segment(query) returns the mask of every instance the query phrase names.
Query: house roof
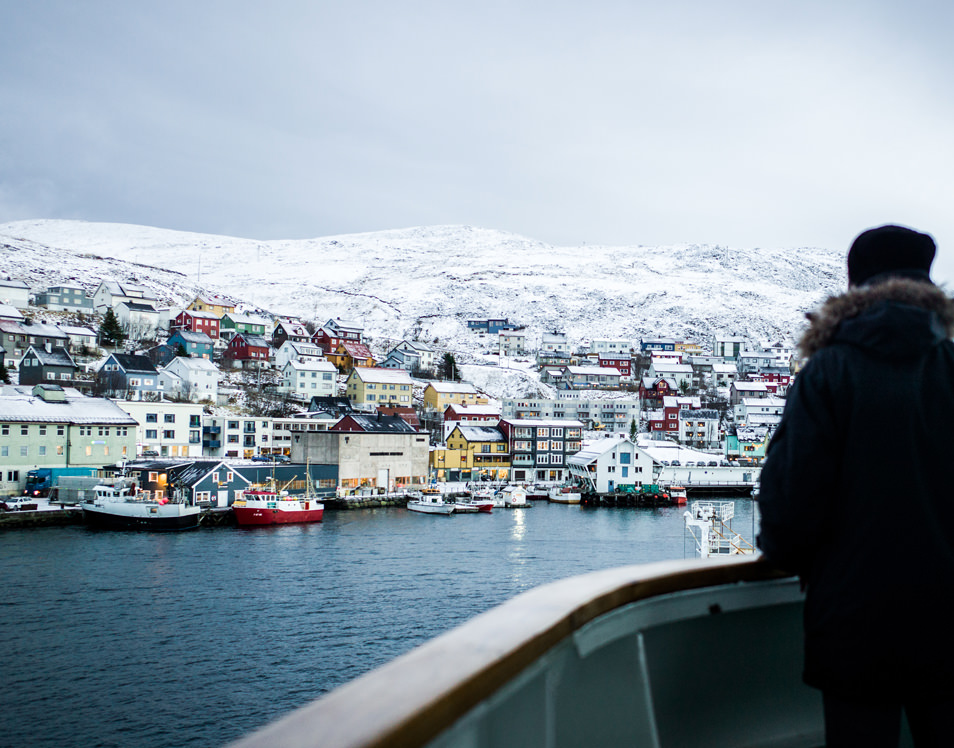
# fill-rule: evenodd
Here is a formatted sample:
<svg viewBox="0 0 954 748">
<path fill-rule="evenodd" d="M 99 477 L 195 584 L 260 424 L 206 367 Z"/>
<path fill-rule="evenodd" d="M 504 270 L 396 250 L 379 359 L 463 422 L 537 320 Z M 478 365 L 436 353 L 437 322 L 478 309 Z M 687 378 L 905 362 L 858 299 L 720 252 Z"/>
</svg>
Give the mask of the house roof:
<svg viewBox="0 0 954 748">
<path fill-rule="evenodd" d="M 454 430 L 459 431 L 463 438 L 469 442 L 500 442 L 505 441 L 504 435 L 498 428 L 490 427 L 464 425 L 458 424 Z"/>
<path fill-rule="evenodd" d="M 269 344 L 263 337 L 244 333 L 239 333 L 231 340 L 235 341 L 240 339 L 244 341 L 247 346 L 254 347 L 269 348 Z"/>
<path fill-rule="evenodd" d="M 607 452 L 617 448 L 624 443 L 629 443 L 635 445 L 628 437 L 622 436 L 614 436 L 600 439 L 599 439 L 584 445 L 580 451 L 573 455 L 567 458 L 567 463 L 582 466 L 588 465 Z"/>
<path fill-rule="evenodd" d="M 29 290 L 28 284 L 23 281 L 17 280 L 0 280 L 0 287 L 13 288 L 24 290 Z"/>
<path fill-rule="evenodd" d="M 580 421 L 571 419 L 503 419 L 501 420 L 515 427 L 555 427 L 559 428 L 576 427 L 582 428 L 584 424 Z"/>
<path fill-rule="evenodd" d="M 24 317 L 16 308 L 10 305 L 0 304 L 0 318 L 4 318 L 16 321 L 22 320 Z"/>
<path fill-rule="evenodd" d="M 128 373 L 136 372 L 158 374 L 158 372 L 149 358 L 144 355 L 132 354 L 126 354 L 112 353 L 106 360 L 113 359 Z"/>
<path fill-rule="evenodd" d="M 196 357 L 183 357 L 179 356 L 174 358 L 163 369 L 168 369 L 174 365 L 183 367 L 193 371 L 210 371 L 219 372 L 218 368 L 213 362 L 206 358 Z"/>
<path fill-rule="evenodd" d="M 573 375 L 583 375 L 587 376 L 591 375 L 606 376 L 621 376 L 621 373 L 618 369 L 610 367 L 582 366 L 567 366 L 564 370 Z"/>
<path fill-rule="evenodd" d="M 385 369 L 377 367 L 360 368 L 360 367 L 353 370 L 352 375 L 360 379 L 366 383 L 373 383 L 402 384 L 410 385 L 414 382 L 406 371 L 398 369 Z"/>
<path fill-rule="evenodd" d="M 419 433 L 400 416 L 395 415 L 350 413 L 342 418 L 330 430 L 341 431 L 345 430 L 338 427 L 346 423 L 349 425 L 354 424 L 360 431 L 372 433 Z"/>
<path fill-rule="evenodd" d="M 68 335 L 75 336 L 79 336 L 95 338 L 96 336 L 96 332 L 88 328 L 76 326 L 60 325 L 59 329 Z"/>
<path fill-rule="evenodd" d="M 192 331 L 181 329 L 176 329 L 170 336 L 169 340 L 172 341 L 173 338 L 181 338 L 183 341 L 195 344 L 214 345 L 213 339 L 205 333 Z"/>
<path fill-rule="evenodd" d="M 194 318 L 198 318 L 214 320 L 219 320 L 219 316 L 210 311 L 185 309 L 178 316 L 189 316 Z"/>
<path fill-rule="evenodd" d="M 42 366 L 59 366 L 77 368 L 77 366 L 65 348 L 56 346 L 49 353 L 43 348 L 38 348 L 34 346 L 30 346 L 23 358 L 25 358 L 32 351 Z"/>
<path fill-rule="evenodd" d="M 103 398 L 86 397 L 73 388 L 65 387 L 61 388 L 65 399 L 61 402 L 49 402 L 33 395 L 33 386 L 0 386 L 0 420 L 11 422 L 32 423 L 60 423 L 136 425 L 136 420 L 117 406 L 113 401 Z"/>
<path fill-rule="evenodd" d="M 307 371 L 336 372 L 337 368 L 334 364 L 323 359 L 312 358 L 304 361 L 300 361 L 295 359 L 289 360 L 286 364 L 286 368 L 291 368 L 300 371 Z"/>
<path fill-rule="evenodd" d="M 467 382 L 458 382 L 436 381 L 428 383 L 428 387 L 441 394 L 479 394 L 474 385 Z"/>
<path fill-rule="evenodd" d="M 338 345 L 343 348 L 348 355 L 355 359 L 369 359 L 374 357 L 367 345 L 353 341 L 343 341 Z"/>
<path fill-rule="evenodd" d="M 149 313 L 158 314 L 158 310 L 152 305 L 135 301 L 123 301 L 116 305 L 119 306 L 124 306 L 131 311 L 142 313 Z"/>
</svg>

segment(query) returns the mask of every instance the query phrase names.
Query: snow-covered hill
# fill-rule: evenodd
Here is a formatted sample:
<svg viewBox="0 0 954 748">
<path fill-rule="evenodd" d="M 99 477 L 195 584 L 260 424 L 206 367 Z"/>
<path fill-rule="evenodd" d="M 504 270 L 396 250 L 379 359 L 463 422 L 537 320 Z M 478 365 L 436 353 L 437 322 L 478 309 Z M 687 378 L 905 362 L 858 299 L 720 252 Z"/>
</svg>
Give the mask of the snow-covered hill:
<svg viewBox="0 0 954 748">
<path fill-rule="evenodd" d="M 564 330 L 574 344 L 589 338 L 665 336 L 706 342 L 712 332 L 749 335 L 758 339 L 792 339 L 799 333 L 806 311 L 845 285 L 843 253 L 820 249 L 738 249 L 706 245 L 607 247 L 557 247 L 508 233 L 462 226 L 437 226 L 301 240 L 260 241 L 118 224 L 46 220 L 0 224 L 0 274 L 27 281 L 35 291 L 68 280 L 92 290 L 103 277 L 149 285 L 167 304 L 185 304 L 201 290 L 229 296 L 248 308 L 297 315 L 320 322 L 336 316 L 358 320 L 377 341 L 415 336 L 466 355 L 490 346 L 466 330 L 468 317 L 506 317 L 529 328 L 531 339 L 545 330 Z"/>
</svg>

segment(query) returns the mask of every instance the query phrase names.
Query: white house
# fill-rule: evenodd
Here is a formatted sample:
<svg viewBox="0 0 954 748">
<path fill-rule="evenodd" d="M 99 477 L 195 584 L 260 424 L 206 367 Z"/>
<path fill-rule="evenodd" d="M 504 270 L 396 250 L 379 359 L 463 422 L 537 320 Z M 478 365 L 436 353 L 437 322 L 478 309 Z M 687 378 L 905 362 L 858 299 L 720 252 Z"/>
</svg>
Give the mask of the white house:
<svg viewBox="0 0 954 748">
<path fill-rule="evenodd" d="M 10 305 L 18 309 L 25 309 L 29 307 L 29 302 L 30 288 L 25 282 L 17 280 L 0 280 L 0 304 Z"/>
<path fill-rule="evenodd" d="M 620 485 L 631 485 L 637 487 L 654 482 L 653 459 L 626 436 L 611 436 L 588 444 L 581 450 L 567 459 L 570 476 L 583 484 L 588 490 L 603 494 L 612 492 Z"/>
<path fill-rule="evenodd" d="M 175 395 L 186 398 L 194 402 L 205 400 L 217 401 L 220 371 L 213 362 L 206 358 L 176 356 L 160 372 L 160 377 L 167 376 L 164 380 L 164 391 L 167 397 Z"/>
<path fill-rule="evenodd" d="M 553 331 L 555 332 L 544 332 L 541 337 L 541 343 L 540 350 L 543 352 L 569 354 L 570 347 L 565 333 Z"/>
<path fill-rule="evenodd" d="M 141 338 L 154 334 L 160 326 L 160 316 L 158 310 L 154 307 L 146 303 L 123 300 L 116 304 L 114 311 L 116 317 L 124 331 L 133 339 Z"/>
<path fill-rule="evenodd" d="M 280 371 L 284 370 L 287 363 L 292 360 L 297 360 L 301 362 L 308 360 L 317 361 L 324 361 L 326 360 L 323 350 L 318 346 L 312 343 L 307 343 L 287 340 L 275 351 L 275 368 Z"/>
<path fill-rule="evenodd" d="M 128 302 L 146 305 L 155 309 L 159 300 L 143 286 L 113 281 L 102 281 L 93 294 L 93 305 L 97 312 L 101 314 L 105 312 L 107 308 L 115 308 L 120 302 Z"/>
<path fill-rule="evenodd" d="M 419 358 L 418 368 L 424 371 L 433 371 L 436 364 L 436 354 L 433 348 L 419 341 L 412 341 L 404 340 L 393 349 L 416 353 Z"/>
<path fill-rule="evenodd" d="M 501 330 L 499 333 L 499 354 L 502 356 L 519 356 L 526 355 L 527 351 L 527 336 L 525 330 Z"/>
<path fill-rule="evenodd" d="M 287 361 L 281 370 L 282 378 L 280 389 L 285 392 L 301 398 L 307 400 L 314 396 L 330 397 L 336 395 L 336 384 L 337 368 L 329 361 L 312 357 L 303 357 Z"/>
<path fill-rule="evenodd" d="M 674 363 L 656 359 L 654 358 L 647 372 L 647 376 L 653 378 L 661 377 L 674 380 L 676 384 L 677 388 L 691 387 L 693 383 L 693 370 L 690 364 Z"/>
<path fill-rule="evenodd" d="M 595 339 L 590 342 L 589 347 L 590 352 L 595 354 L 606 353 L 629 353 L 633 347 L 632 341 L 624 339 Z"/>
<path fill-rule="evenodd" d="M 152 402 L 117 400 L 116 404 L 138 422 L 138 454 L 151 453 L 146 456 L 173 457 L 202 457 L 202 424 L 203 406 L 190 403 L 180 403 L 161 400 Z"/>
</svg>

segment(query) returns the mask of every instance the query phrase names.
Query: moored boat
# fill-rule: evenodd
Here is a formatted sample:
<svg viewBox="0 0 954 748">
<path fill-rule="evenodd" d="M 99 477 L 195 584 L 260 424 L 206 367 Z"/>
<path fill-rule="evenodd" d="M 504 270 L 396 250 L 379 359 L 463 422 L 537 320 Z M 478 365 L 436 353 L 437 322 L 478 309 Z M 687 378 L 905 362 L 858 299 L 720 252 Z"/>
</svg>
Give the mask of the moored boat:
<svg viewBox="0 0 954 748">
<path fill-rule="evenodd" d="M 463 497 L 457 499 L 454 504 L 456 513 L 487 513 L 491 512 L 494 505 L 493 500 L 473 497 Z"/>
<path fill-rule="evenodd" d="M 192 529 L 198 527 L 201 508 L 178 500 L 141 498 L 137 493 L 135 482 L 126 477 L 109 481 L 103 481 L 91 490 L 93 498 L 80 504 L 86 523 L 92 527 L 119 529 L 166 531 Z"/>
<path fill-rule="evenodd" d="M 415 512 L 431 514 L 449 515 L 455 512 L 455 504 L 444 500 L 443 496 L 438 489 L 431 488 L 409 494 L 413 497 L 407 503 L 407 509 Z"/>
<path fill-rule="evenodd" d="M 232 507 L 237 524 L 241 526 L 253 526 L 318 522 L 322 521 L 325 506 L 312 495 L 293 496 L 284 491 L 278 491 L 266 488 L 255 488 L 237 492 L 237 497 Z"/>
<path fill-rule="evenodd" d="M 570 504 L 579 504 L 581 501 L 581 493 L 578 488 L 567 486 L 553 486 L 549 492 L 549 501 L 553 503 Z"/>
</svg>

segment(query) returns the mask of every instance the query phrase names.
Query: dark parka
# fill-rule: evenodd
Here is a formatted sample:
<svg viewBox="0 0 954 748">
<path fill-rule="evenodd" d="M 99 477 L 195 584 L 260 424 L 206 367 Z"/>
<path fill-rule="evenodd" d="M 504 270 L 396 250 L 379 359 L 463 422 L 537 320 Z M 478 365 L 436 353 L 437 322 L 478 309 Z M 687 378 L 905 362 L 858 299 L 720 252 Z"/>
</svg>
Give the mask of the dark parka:
<svg viewBox="0 0 954 748">
<path fill-rule="evenodd" d="M 801 342 L 803 355 L 810 357 L 790 391 L 781 423 L 771 443 L 761 477 L 760 505 L 762 522 L 759 544 L 769 562 L 800 575 L 808 588 L 805 615 L 805 682 L 836 694 L 897 698 L 927 690 L 954 690 L 954 343 L 954 304 L 932 283 L 893 279 L 883 283 L 853 289 L 830 300 L 810 318 L 812 325 Z"/>
</svg>

